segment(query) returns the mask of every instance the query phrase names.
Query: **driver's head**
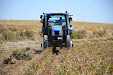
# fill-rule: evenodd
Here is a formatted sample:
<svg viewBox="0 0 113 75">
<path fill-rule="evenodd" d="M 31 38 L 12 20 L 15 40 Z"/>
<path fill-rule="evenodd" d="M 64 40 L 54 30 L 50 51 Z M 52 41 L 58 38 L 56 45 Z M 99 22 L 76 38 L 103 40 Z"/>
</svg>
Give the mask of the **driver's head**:
<svg viewBox="0 0 113 75">
<path fill-rule="evenodd" d="M 62 20 L 62 17 L 60 17 L 60 20 Z"/>
</svg>

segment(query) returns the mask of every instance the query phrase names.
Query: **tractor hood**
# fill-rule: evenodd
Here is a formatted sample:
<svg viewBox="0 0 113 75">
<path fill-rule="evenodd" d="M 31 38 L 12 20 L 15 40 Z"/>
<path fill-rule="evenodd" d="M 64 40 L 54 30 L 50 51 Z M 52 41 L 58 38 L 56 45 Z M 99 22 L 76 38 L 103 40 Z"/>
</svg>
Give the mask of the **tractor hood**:
<svg viewBox="0 0 113 75">
<path fill-rule="evenodd" d="M 60 25 L 54 25 L 52 28 L 53 31 L 58 31 L 62 30 L 62 26 Z"/>
<path fill-rule="evenodd" d="M 54 25 L 52 28 L 52 36 L 62 36 L 63 32 L 62 30 L 62 26 L 60 25 Z"/>
</svg>

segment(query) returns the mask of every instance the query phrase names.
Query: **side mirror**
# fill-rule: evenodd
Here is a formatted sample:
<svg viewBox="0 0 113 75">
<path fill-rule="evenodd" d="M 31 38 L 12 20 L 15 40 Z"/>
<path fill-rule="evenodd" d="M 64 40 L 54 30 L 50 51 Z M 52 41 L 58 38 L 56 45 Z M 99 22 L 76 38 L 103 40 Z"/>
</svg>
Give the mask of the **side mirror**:
<svg viewBox="0 0 113 75">
<path fill-rule="evenodd" d="M 69 22 L 73 20 L 72 19 L 70 16 L 69 21 Z"/>
<path fill-rule="evenodd" d="M 41 23 L 43 23 L 43 20 L 40 20 Z"/>
<path fill-rule="evenodd" d="M 40 19 L 42 19 L 42 15 L 40 15 Z"/>
</svg>

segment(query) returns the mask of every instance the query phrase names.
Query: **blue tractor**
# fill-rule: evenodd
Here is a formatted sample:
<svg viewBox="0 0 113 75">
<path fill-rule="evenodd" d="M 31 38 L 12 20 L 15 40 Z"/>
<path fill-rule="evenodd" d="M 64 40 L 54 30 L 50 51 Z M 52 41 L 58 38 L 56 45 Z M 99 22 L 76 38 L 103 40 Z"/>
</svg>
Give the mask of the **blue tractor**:
<svg viewBox="0 0 113 75">
<path fill-rule="evenodd" d="M 73 29 L 73 27 L 74 26 L 70 25 L 70 21 L 72 21 L 72 20 L 71 16 L 73 16 L 68 14 L 70 13 L 65 12 L 67 13 L 42 13 L 44 14 L 39 17 L 41 18 L 40 22 L 43 23 L 42 30 L 43 36 L 43 40 L 41 44 L 41 48 L 42 46 L 44 50 L 45 49 L 48 47 L 53 47 L 53 50 L 56 50 L 56 47 L 58 47 L 62 48 L 63 46 L 67 48 L 68 49 L 74 46 L 73 45 L 73 44 L 70 37 Z"/>
</svg>

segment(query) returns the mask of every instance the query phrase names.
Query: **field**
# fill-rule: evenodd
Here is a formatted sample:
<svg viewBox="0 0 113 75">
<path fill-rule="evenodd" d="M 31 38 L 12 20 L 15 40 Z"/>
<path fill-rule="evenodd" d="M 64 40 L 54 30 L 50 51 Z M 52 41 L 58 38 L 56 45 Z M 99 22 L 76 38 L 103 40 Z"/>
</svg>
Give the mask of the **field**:
<svg viewBox="0 0 113 75">
<path fill-rule="evenodd" d="M 0 20 L 0 67 L 0 75 L 113 75 L 113 23 L 106 23 L 90 22 L 86 22 L 74 21 L 70 23 L 73 25 L 74 29 L 71 37 L 74 44 L 74 47 L 69 50 L 68 50 L 65 48 L 59 49 L 61 48 L 57 48 L 59 51 L 59 53 L 52 53 L 52 48 L 47 48 L 46 50 L 42 50 L 42 47 L 41 49 L 40 45 L 42 41 L 41 29 L 41 25 L 42 25 L 39 20 Z M 11 39 L 11 38 L 16 39 L 16 41 Z M 3 40 L 3 36 L 7 38 L 5 38 Z M 19 35 L 18 36 L 16 35 L 15 34 L 15 33 Z M 12 36 L 13 34 L 13 38 Z"/>
</svg>

